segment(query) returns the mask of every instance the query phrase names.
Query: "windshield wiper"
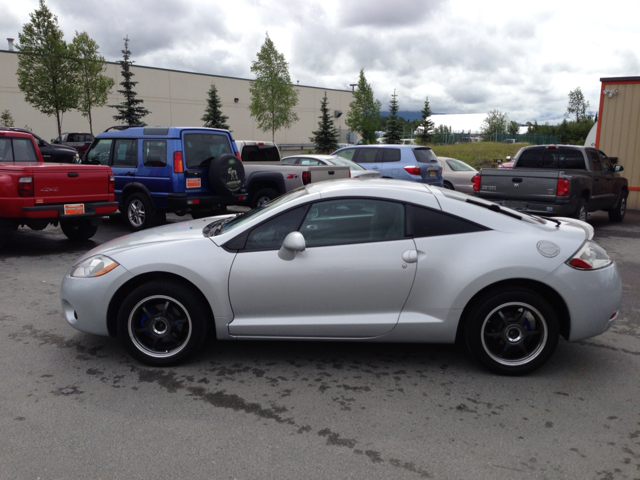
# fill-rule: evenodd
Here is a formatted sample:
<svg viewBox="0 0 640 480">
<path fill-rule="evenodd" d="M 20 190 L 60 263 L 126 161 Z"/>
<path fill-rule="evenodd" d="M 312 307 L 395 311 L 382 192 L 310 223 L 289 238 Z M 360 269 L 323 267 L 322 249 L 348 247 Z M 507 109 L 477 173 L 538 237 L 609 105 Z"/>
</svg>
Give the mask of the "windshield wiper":
<svg viewBox="0 0 640 480">
<path fill-rule="evenodd" d="M 217 220 L 209 224 L 203 228 L 203 234 L 205 237 L 209 237 L 218 235 L 227 223 L 236 218 L 239 214 L 235 216 Z"/>
<path fill-rule="evenodd" d="M 522 216 L 511 212 L 507 210 L 503 210 L 499 205 L 494 203 L 486 204 L 485 203 L 476 201 L 472 199 L 466 199 L 466 202 L 482 207 L 486 208 L 492 211 L 500 213 L 517 219 L 522 220 Z"/>
</svg>

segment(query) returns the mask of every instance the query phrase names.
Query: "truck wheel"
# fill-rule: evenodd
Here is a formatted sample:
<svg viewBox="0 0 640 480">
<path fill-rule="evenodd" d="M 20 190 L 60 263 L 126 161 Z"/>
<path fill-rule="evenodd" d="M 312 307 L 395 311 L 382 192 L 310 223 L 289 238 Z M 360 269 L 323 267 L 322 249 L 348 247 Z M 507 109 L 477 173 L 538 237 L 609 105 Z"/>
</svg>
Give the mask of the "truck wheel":
<svg viewBox="0 0 640 480">
<path fill-rule="evenodd" d="M 97 225 L 93 225 L 90 220 L 86 219 L 80 220 L 72 220 L 61 222 L 60 226 L 63 232 L 68 239 L 74 241 L 84 241 L 94 236 L 97 231 L 98 227 Z"/>
<path fill-rule="evenodd" d="M 573 216 L 573 217 L 586 222 L 588 218 L 589 211 L 587 199 L 581 198 L 578 204 L 578 206 Z"/>
<path fill-rule="evenodd" d="M 267 204 L 277 197 L 278 197 L 278 192 L 271 188 L 264 188 L 257 191 L 251 198 L 251 208 L 261 207 Z"/>
<path fill-rule="evenodd" d="M 524 288 L 513 288 L 509 290 L 495 291 L 481 299 L 473 308 L 465 333 L 466 342 L 470 352 L 478 361 L 494 372 L 506 375 L 520 375 L 530 373 L 544 364 L 554 352 L 559 339 L 559 328 L 556 314 L 548 302 L 538 294 Z"/>
<path fill-rule="evenodd" d="M 211 318 L 210 310 L 204 300 L 184 284 L 166 280 L 152 280 L 137 287 L 123 301 L 118 313 L 117 322 L 117 334 L 129 354 L 137 360 L 145 364 L 158 367 L 174 365 L 184 360 L 200 348 L 205 339 Z"/>
<path fill-rule="evenodd" d="M 624 217 L 626 212 L 626 208 L 627 194 L 625 191 L 621 191 L 618 200 L 612 209 L 608 211 L 609 219 L 612 221 L 622 221 Z"/>
<path fill-rule="evenodd" d="M 208 172 L 209 184 L 214 191 L 220 195 L 230 196 L 241 189 L 245 180 L 245 174 L 243 165 L 239 158 L 232 154 L 222 154 L 217 156 L 210 162 Z"/>
<path fill-rule="evenodd" d="M 145 194 L 136 193 L 129 196 L 127 199 L 125 207 L 124 217 L 127 224 L 133 231 L 137 231 L 151 227 L 153 225 L 154 215 L 153 207 L 151 202 Z"/>
<path fill-rule="evenodd" d="M 0 221 L 0 249 L 5 247 L 9 241 L 14 231 L 16 231 L 19 225 L 8 222 L 4 223 Z"/>
</svg>

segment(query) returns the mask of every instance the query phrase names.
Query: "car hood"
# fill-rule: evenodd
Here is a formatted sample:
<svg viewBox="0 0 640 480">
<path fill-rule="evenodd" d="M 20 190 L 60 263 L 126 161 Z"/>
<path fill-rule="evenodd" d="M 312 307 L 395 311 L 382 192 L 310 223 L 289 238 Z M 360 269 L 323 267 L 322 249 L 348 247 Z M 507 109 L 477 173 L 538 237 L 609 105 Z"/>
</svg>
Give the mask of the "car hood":
<svg viewBox="0 0 640 480">
<path fill-rule="evenodd" d="M 202 232 L 203 228 L 212 221 L 207 218 L 195 220 L 180 222 L 153 228 L 122 236 L 105 243 L 93 249 L 82 256 L 78 261 L 79 262 L 88 257 L 99 254 L 111 256 L 124 251 L 152 244 L 194 240 L 206 240 Z"/>
</svg>

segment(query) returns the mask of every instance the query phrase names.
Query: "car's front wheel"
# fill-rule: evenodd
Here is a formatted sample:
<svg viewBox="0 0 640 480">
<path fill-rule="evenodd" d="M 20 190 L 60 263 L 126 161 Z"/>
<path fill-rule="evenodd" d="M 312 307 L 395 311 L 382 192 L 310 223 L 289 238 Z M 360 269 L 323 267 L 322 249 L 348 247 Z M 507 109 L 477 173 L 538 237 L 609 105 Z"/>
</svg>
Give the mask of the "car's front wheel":
<svg viewBox="0 0 640 480">
<path fill-rule="evenodd" d="M 490 293 L 473 306 L 465 332 L 467 346 L 472 355 L 481 363 L 494 372 L 506 375 L 522 375 L 532 372 L 542 366 L 551 356 L 555 350 L 559 339 L 559 329 L 557 317 L 551 305 L 540 295 L 527 289 L 514 288 Z"/>
<path fill-rule="evenodd" d="M 117 322 L 117 330 L 119 338 L 130 355 L 142 363 L 152 366 L 167 366 L 174 365 L 184 360 L 197 351 L 205 339 L 211 315 L 205 302 L 187 286 L 178 282 L 163 280 L 154 280 L 137 287 L 126 297 L 119 310 Z"/>
<path fill-rule="evenodd" d="M 616 203 L 612 209 L 608 211 L 608 216 L 611 221 L 623 221 L 626 211 L 627 192 L 621 191 L 619 195 L 618 199 Z"/>
</svg>

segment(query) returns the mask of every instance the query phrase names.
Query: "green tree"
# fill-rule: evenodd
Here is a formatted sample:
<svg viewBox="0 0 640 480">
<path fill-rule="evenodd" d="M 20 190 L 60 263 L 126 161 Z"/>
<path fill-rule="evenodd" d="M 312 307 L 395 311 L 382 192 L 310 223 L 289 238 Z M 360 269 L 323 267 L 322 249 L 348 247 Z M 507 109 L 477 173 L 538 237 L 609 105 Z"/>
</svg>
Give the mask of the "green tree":
<svg viewBox="0 0 640 480">
<path fill-rule="evenodd" d="M 5 109 L 0 115 L 0 125 L 6 127 L 13 127 L 14 125 L 14 120 L 9 110 Z"/>
<path fill-rule="evenodd" d="M 423 109 L 421 111 L 422 120 L 418 121 L 419 123 L 418 127 L 423 127 L 420 129 L 418 129 L 419 134 L 418 137 L 418 143 L 422 145 L 426 145 L 430 143 L 432 139 L 435 129 L 435 124 L 431 117 L 432 114 L 429 102 L 428 97 L 426 97 Z"/>
<path fill-rule="evenodd" d="M 283 54 L 278 52 L 273 42 L 267 34 L 266 39 L 257 55 L 257 60 L 252 63 L 251 72 L 255 74 L 257 78 L 250 85 L 251 102 L 249 107 L 251 116 L 256 118 L 259 128 L 264 132 L 272 131 L 272 141 L 275 141 L 275 131 L 284 128 L 289 128 L 299 119 L 293 109 L 298 104 L 298 92 L 291 82 L 288 65 Z"/>
<path fill-rule="evenodd" d="M 404 125 L 404 121 L 398 117 L 398 112 L 399 108 L 398 104 L 396 91 L 394 89 L 394 94 L 391 96 L 392 98 L 389 105 L 390 113 L 387 117 L 387 120 L 385 132 L 385 143 L 390 144 L 400 144 L 402 139 L 402 134 Z"/>
<path fill-rule="evenodd" d="M 229 117 L 222 113 L 222 103 L 218 95 L 216 84 L 212 84 L 208 92 L 207 105 L 204 116 L 200 119 L 204 122 L 204 126 L 210 128 L 217 128 L 229 130 L 229 125 L 226 123 Z"/>
<path fill-rule="evenodd" d="M 314 136 L 309 139 L 315 144 L 315 150 L 317 153 L 328 154 L 334 151 L 338 148 L 338 131 L 335 126 L 333 118 L 329 111 L 326 91 L 323 98 L 321 101 L 321 113 L 318 124 L 318 130 L 312 132 Z"/>
<path fill-rule="evenodd" d="M 56 116 L 58 135 L 62 134 L 62 117 L 64 113 L 77 107 L 77 90 L 74 79 L 68 47 L 63 38 L 63 31 L 59 28 L 57 17 L 53 15 L 45 4 L 44 0 L 40 0 L 38 9 L 29 15 L 31 20 L 23 26 L 22 33 L 19 33 L 18 58 L 18 86 L 25 96 L 25 100 L 46 116 Z"/>
<path fill-rule="evenodd" d="M 124 39 L 124 49 L 121 51 L 124 59 L 118 62 L 121 66 L 121 73 L 124 80 L 119 84 L 124 88 L 117 91 L 124 96 L 124 102 L 117 105 L 110 105 L 110 107 L 118 109 L 118 114 L 113 116 L 113 120 L 121 121 L 126 125 L 147 125 L 141 120 L 151 112 L 142 106 L 143 100 L 137 98 L 137 94 L 133 89 L 138 82 L 132 81 L 134 74 L 130 68 L 134 62 L 130 60 L 131 54 L 128 46 L 129 40 L 127 35 Z"/>
<path fill-rule="evenodd" d="M 93 134 L 91 113 L 93 108 L 105 106 L 107 98 L 116 81 L 102 73 L 106 70 L 106 63 L 104 57 L 99 54 L 99 45 L 85 32 L 77 33 L 69 47 L 72 59 L 72 64 L 77 83 L 78 93 L 78 110 L 89 120 L 90 133 Z"/>
<path fill-rule="evenodd" d="M 575 90 L 571 91 L 568 95 L 569 100 L 567 110 L 565 114 L 565 118 L 574 117 L 576 122 L 580 122 L 582 120 L 587 118 L 586 110 L 589 106 L 589 102 L 585 102 L 585 98 L 579 86 Z"/>
<path fill-rule="evenodd" d="M 517 122 L 512 121 L 509 123 L 508 130 L 509 134 L 512 136 L 514 136 L 518 134 L 520 126 L 519 125 Z"/>
<path fill-rule="evenodd" d="M 503 113 L 496 109 L 489 111 L 487 117 L 483 121 L 481 127 L 481 133 L 486 134 L 503 133 L 507 131 L 508 125 L 508 121 L 506 113 Z"/>
<path fill-rule="evenodd" d="M 366 80 L 363 69 L 361 69 L 357 85 L 357 89 L 353 92 L 354 100 L 349 104 L 350 109 L 345 122 L 352 130 L 358 133 L 362 136 L 363 143 L 367 144 L 376 143 L 376 137 L 375 130 L 379 123 L 381 104 L 380 100 L 375 100 L 373 90 Z"/>
</svg>

